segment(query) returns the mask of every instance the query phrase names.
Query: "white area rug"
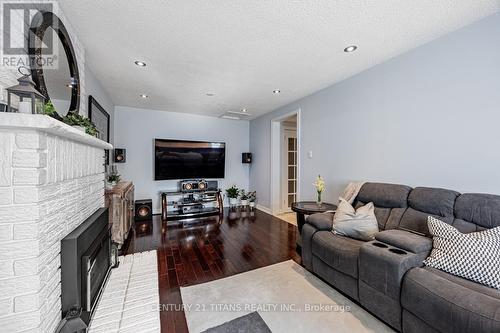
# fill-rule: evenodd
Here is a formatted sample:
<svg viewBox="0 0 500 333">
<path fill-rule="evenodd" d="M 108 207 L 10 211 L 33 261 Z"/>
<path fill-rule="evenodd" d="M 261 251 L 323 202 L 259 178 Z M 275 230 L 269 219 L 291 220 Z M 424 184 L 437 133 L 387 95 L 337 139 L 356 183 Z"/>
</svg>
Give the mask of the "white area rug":
<svg viewBox="0 0 500 333">
<path fill-rule="evenodd" d="M 117 332 L 124 333 L 133 332 L 148 333 L 162 331 L 160 326 L 158 281 L 157 258 L 156 250 L 119 257 L 120 264 L 118 268 L 113 269 L 96 309 L 90 325 L 89 333 L 107 333 Z"/>
<path fill-rule="evenodd" d="M 200 332 L 255 311 L 259 313 L 273 333 L 290 332 L 393 332 L 390 328 L 363 309 L 291 260 L 218 280 L 181 289 L 181 294 L 184 306 L 188 326 L 190 333 Z"/>
</svg>

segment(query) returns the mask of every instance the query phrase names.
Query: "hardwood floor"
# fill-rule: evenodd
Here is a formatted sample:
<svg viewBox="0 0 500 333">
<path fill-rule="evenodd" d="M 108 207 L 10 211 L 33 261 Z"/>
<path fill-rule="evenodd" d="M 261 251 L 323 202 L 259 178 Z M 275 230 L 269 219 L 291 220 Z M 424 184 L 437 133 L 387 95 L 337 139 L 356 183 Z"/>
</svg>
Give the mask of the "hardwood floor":
<svg viewBox="0 0 500 333">
<path fill-rule="evenodd" d="M 238 213 L 228 215 L 228 209 L 225 209 L 225 215 L 222 221 L 207 221 L 183 227 L 168 226 L 156 215 L 151 222 L 136 222 L 127 248 L 123 254 L 127 254 L 157 249 L 158 260 L 160 303 L 167 305 L 173 304 L 182 305 L 180 286 L 188 286 L 221 278 L 291 259 L 300 263 L 300 258 L 295 251 L 296 236 L 298 232 L 297 227 L 270 215 L 258 210 L 244 214 Z M 162 332 L 188 332 L 184 311 L 179 306 L 177 311 L 162 311 L 160 315 L 161 320 Z"/>
</svg>

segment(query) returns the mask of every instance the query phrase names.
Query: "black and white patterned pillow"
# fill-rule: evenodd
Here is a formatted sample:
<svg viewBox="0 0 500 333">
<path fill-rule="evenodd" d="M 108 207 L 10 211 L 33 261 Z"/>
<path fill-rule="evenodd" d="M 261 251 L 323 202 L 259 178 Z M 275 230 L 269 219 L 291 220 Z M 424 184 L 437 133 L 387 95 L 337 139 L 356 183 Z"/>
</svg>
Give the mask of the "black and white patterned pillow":
<svg viewBox="0 0 500 333">
<path fill-rule="evenodd" d="M 433 217 L 428 216 L 428 228 L 433 237 L 433 248 L 430 255 L 424 262 L 425 265 L 439 269 L 449 273 L 455 275 L 474 281 L 493 288 L 500 289 L 500 227 L 489 229 L 483 231 L 464 234 L 452 226 Z"/>
</svg>

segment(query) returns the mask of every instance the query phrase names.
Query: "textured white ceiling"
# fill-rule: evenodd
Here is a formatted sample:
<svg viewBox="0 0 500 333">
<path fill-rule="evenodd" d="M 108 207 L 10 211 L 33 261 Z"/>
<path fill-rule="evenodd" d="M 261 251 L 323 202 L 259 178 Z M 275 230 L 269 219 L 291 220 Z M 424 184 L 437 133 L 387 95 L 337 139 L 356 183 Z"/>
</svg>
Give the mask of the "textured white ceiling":
<svg viewBox="0 0 500 333">
<path fill-rule="evenodd" d="M 107 90 L 116 105 L 219 116 L 229 110 L 239 111 L 243 107 L 254 117 L 270 111 L 344 79 L 395 56 L 496 12 L 500 10 L 500 0 L 348 0 L 344 1 L 324 0 L 133 0 L 60 0 L 60 5 L 86 47 L 87 63 Z M 355 53 L 345 53 L 342 49 L 353 44 L 360 46 Z M 133 60 L 144 60 L 148 65 L 145 69 L 133 65 Z M 149 95 L 150 99 L 140 99 L 141 92 Z M 279 88 L 282 93 L 276 96 L 271 92 Z M 210 98 L 206 93 L 216 94 Z"/>
</svg>

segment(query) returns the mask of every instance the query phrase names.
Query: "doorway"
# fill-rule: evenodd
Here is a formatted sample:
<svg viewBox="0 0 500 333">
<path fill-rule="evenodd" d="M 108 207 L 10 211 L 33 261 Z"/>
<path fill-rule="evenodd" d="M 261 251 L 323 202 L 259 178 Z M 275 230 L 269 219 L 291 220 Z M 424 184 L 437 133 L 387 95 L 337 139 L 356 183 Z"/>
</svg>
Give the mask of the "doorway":
<svg viewBox="0 0 500 333">
<path fill-rule="evenodd" d="M 281 145 L 281 174 L 280 176 L 281 180 L 280 207 L 279 212 L 283 213 L 291 211 L 291 204 L 296 201 L 297 193 L 297 144 L 296 115 L 294 115 L 282 121 L 281 132 L 281 136 L 282 140 Z"/>
<path fill-rule="evenodd" d="M 271 121 L 271 210 L 272 214 L 292 224 L 296 224 L 295 214 L 291 210 L 292 203 L 300 200 L 300 110 L 296 110 Z"/>
</svg>

